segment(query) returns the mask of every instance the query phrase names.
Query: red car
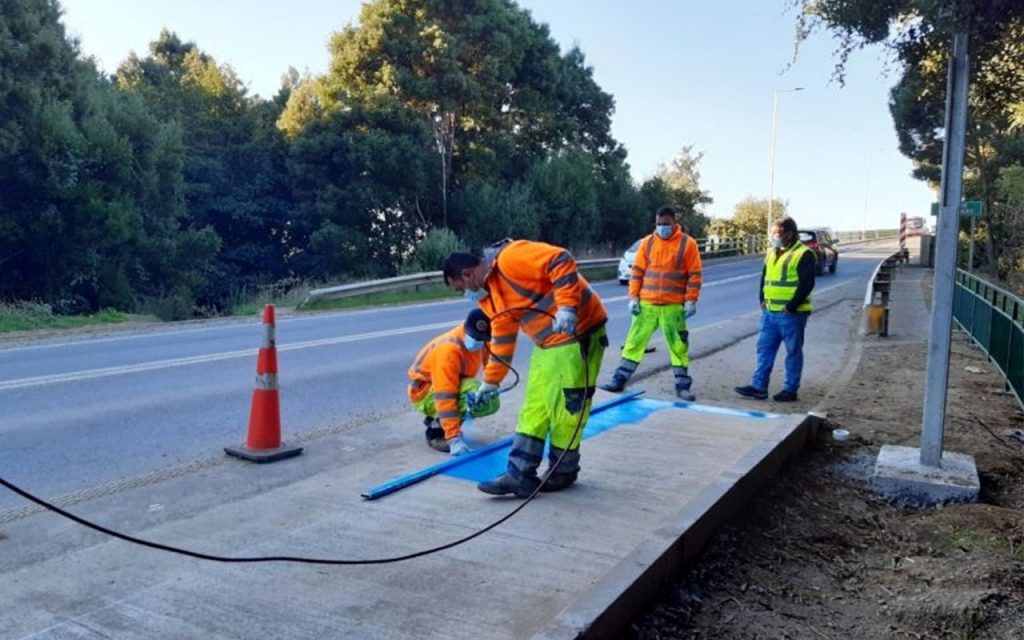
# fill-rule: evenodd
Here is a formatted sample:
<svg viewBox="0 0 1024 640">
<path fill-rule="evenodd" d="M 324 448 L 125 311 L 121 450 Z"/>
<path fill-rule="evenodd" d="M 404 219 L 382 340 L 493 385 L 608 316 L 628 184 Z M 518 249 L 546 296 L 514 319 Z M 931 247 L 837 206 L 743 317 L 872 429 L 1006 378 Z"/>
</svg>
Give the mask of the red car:
<svg viewBox="0 0 1024 640">
<path fill-rule="evenodd" d="M 826 272 L 835 274 L 838 263 L 838 252 L 835 241 L 827 229 L 802 229 L 798 232 L 800 241 L 808 247 L 815 255 L 817 259 L 816 274 L 821 276 Z"/>
</svg>

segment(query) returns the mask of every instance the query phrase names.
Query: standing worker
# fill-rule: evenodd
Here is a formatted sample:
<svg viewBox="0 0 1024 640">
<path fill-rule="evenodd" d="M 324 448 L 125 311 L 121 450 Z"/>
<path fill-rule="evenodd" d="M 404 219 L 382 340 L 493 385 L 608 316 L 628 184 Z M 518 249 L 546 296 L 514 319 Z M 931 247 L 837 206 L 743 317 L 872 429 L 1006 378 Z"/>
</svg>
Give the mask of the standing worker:
<svg viewBox="0 0 1024 640">
<path fill-rule="evenodd" d="M 608 344 L 605 328 L 607 316 L 601 300 L 577 270 L 576 260 L 567 250 L 546 243 L 507 239 L 486 249 L 483 257 L 463 252 L 452 253 L 443 264 L 445 284 L 477 303 L 491 319 L 493 356 L 486 368 L 475 399 L 482 401 L 496 393 L 514 354 L 519 328 L 535 342 L 530 358 L 527 386 L 505 474 L 477 485 L 480 490 L 493 495 L 513 494 L 521 499 L 533 494 L 540 482 L 537 471 L 550 432 L 549 466 L 542 489 L 559 490 L 569 486 L 578 478 L 580 442 L 589 412 L 603 353 Z"/>
<path fill-rule="evenodd" d="M 761 277 L 760 302 L 763 309 L 757 346 L 757 364 L 749 385 L 734 388 L 739 395 L 750 398 L 767 399 L 770 376 L 780 344 L 785 343 L 787 354 L 785 360 L 786 377 L 783 389 L 772 398 L 779 403 L 797 401 L 803 365 L 802 349 L 806 324 L 812 309 L 810 294 L 815 284 L 816 256 L 799 240 L 797 225 L 792 218 L 786 217 L 774 222 L 771 240 Z"/>
<path fill-rule="evenodd" d="M 631 275 L 628 307 L 633 317 L 623 350 L 621 360 L 610 381 L 601 387 L 607 391 L 621 392 L 642 359 L 651 335 L 660 324 L 668 346 L 675 383 L 676 396 L 685 401 L 694 401 L 695 397 L 691 390 L 692 379 L 689 373 L 688 332 L 686 320 L 695 315 L 702 285 L 702 262 L 696 241 L 677 225 L 675 210 L 669 207 L 663 207 L 656 212 L 654 233 L 645 237 L 638 248 Z"/>
<path fill-rule="evenodd" d="M 489 396 L 481 403 L 473 402 L 475 391 L 481 386 L 476 376 L 489 357 L 484 344 L 491 339 L 489 319 L 480 309 L 472 309 L 464 323 L 433 339 L 421 350 L 408 372 L 409 378 L 408 397 L 414 408 L 425 414 L 426 439 L 429 446 L 439 451 L 448 452 L 454 457 L 470 451 L 462 436 L 463 417 L 469 412 L 474 418 L 491 415 L 499 409 L 498 395 Z"/>
</svg>

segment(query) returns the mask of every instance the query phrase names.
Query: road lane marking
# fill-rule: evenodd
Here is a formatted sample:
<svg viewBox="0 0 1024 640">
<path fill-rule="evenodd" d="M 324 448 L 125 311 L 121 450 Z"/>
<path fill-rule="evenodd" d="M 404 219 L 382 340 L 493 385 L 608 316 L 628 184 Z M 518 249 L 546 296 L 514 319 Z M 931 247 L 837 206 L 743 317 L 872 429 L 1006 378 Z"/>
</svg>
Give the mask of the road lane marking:
<svg viewBox="0 0 1024 640">
<path fill-rule="evenodd" d="M 144 363 L 25 378 L 0 382 L 0 391 L 51 384 L 83 380 L 150 371 L 157 369 L 215 362 L 243 357 L 252 357 L 257 351 L 256 347 L 248 349 Z M 452 328 L 458 321 L 448 321 L 440 323 L 327 338 L 296 343 L 277 347 L 280 352 L 319 347 L 429 331 L 444 328 Z"/>
</svg>

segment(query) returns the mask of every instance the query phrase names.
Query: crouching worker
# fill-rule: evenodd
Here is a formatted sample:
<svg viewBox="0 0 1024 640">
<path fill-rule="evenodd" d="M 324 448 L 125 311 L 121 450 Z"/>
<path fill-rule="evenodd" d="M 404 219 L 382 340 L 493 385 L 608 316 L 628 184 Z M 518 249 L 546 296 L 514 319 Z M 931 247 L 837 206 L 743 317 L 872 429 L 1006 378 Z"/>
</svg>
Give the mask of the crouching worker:
<svg viewBox="0 0 1024 640">
<path fill-rule="evenodd" d="M 469 413 L 474 418 L 493 415 L 500 405 L 498 395 L 492 395 L 480 402 L 474 402 L 474 396 L 481 383 L 475 378 L 488 359 L 485 343 L 491 340 L 489 319 L 483 311 L 474 308 L 469 314 L 464 323 L 433 339 L 421 350 L 408 372 L 410 380 L 408 396 L 412 406 L 425 415 L 426 439 L 430 447 L 457 457 L 471 450 L 462 437 L 462 418 Z"/>
</svg>

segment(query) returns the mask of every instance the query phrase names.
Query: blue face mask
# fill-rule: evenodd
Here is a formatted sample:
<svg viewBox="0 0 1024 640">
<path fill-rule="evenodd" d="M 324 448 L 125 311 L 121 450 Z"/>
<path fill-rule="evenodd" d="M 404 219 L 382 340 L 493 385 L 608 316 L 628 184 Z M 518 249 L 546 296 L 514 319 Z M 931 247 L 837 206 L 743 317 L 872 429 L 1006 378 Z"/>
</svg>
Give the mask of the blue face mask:
<svg viewBox="0 0 1024 640">
<path fill-rule="evenodd" d="M 476 290 L 470 290 L 468 289 L 464 290 L 464 297 L 469 300 L 473 302 L 478 302 L 486 298 L 489 292 L 485 289 L 481 288 Z"/>
<path fill-rule="evenodd" d="M 475 339 L 468 335 L 465 335 L 463 339 L 464 345 L 468 351 L 473 352 L 478 351 L 484 347 L 484 343 Z"/>
<path fill-rule="evenodd" d="M 656 225 L 656 232 L 658 236 L 662 239 L 668 239 L 672 235 L 673 227 L 675 225 Z"/>
<path fill-rule="evenodd" d="M 783 242 L 782 238 L 778 237 L 772 237 L 770 241 L 773 249 L 779 249 L 783 248 Z"/>
</svg>

